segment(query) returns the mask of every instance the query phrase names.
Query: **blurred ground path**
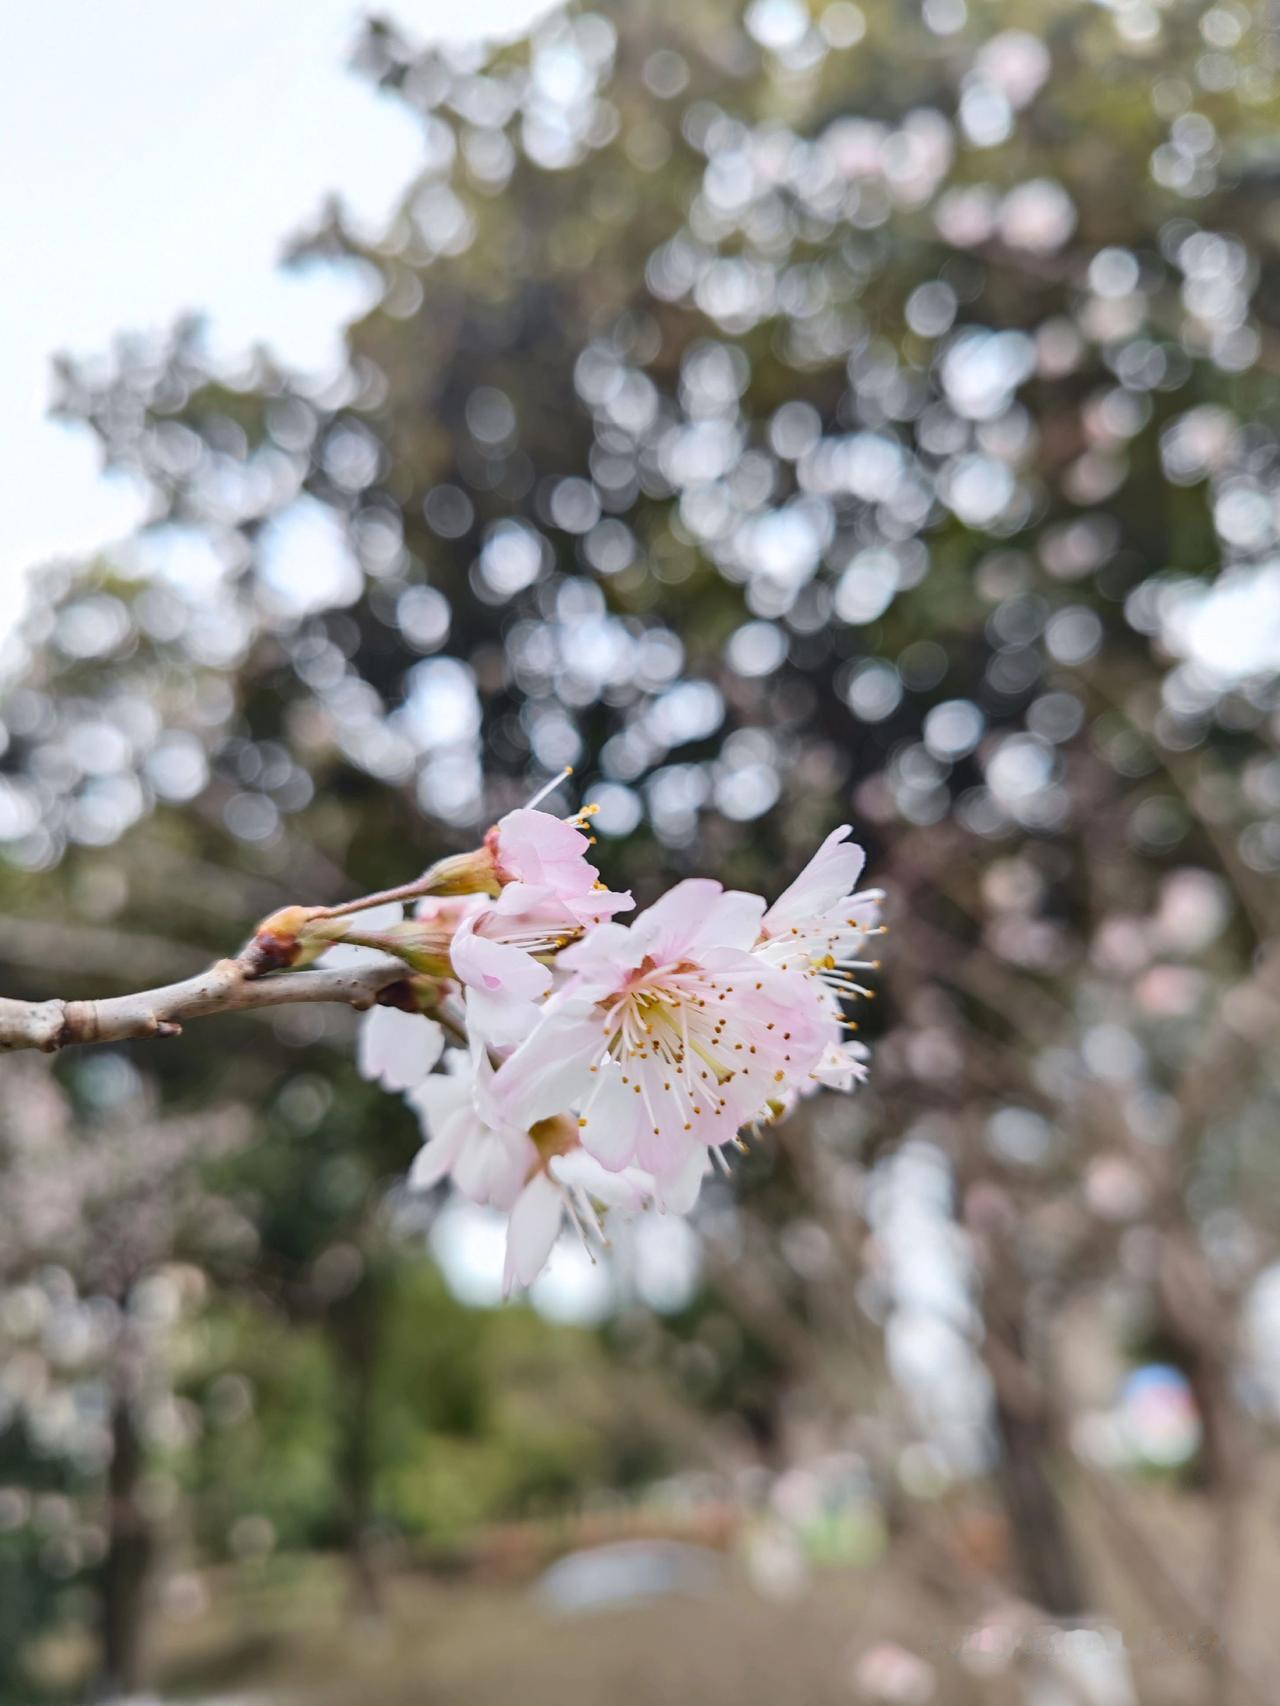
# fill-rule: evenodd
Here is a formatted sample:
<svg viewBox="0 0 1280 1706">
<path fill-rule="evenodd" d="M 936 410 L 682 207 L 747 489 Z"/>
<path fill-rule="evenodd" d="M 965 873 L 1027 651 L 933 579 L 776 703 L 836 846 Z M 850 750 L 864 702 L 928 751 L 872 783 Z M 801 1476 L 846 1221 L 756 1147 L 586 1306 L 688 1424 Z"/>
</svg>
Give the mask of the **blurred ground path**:
<svg viewBox="0 0 1280 1706">
<path fill-rule="evenodd" d="M 558 1706 L 569 1698 L 578 1706 L 662 1706 L 679 1699 L 705 1706 L 774 1706 L 777 1701 L 848 1706 L 858 1607 L 869 1589 L 866 1577 L 825 1577 L 794 1600 L 768 1602 L 735 1582 L 686 1598 L 666 1597 L 569 1618 L 549 1616 L 529 1589 L 442 1582 L 407 1576 L 390 1584 L 387 1617 L 379 1623 L 332 1615 L 342 1601 L 338 1576 L 316 1572 L 287 1607 L 277 1594 L 264 1595 L 252 1628 L 216 1600 L 206 1621 L 166 1635 L 161 1657 L 163 1706 L 368 1706 L 510 1706 Z M 903 1599 L 891 1619 L 901 1639 L 920 1627 L 921 1606 Z"/>
</svg>

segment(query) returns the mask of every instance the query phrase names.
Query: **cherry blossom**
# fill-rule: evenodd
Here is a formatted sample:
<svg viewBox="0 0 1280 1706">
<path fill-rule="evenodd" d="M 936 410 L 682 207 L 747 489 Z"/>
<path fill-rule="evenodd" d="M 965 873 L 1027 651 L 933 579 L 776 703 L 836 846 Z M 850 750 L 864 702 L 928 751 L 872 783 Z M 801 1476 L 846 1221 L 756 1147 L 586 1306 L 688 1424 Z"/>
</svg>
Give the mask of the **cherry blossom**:
<svg viewBox="0 0 1280 1706">
<path fill-rule="evenodd" d="M 846 1001 L 870 993 L 856 979 L 869 936 L 880 933 L 880 890 L 855 891 L 864 860 L 846 825 L 833 832 L 774 904 L 706 878 L 682 880 L 627 926 L 613 919 L 632 899 L 608 890 L 589 861 L 583 821 L 556 819 L 535 805 L 506 814 L 476 852 L 442 862 L 438 890 L 419 900 L 414 917 L 375 932 L 352 925 L 346 941 L 401 956 L 424 1003 L 439 1000 L 453 1024 L 458 993 L 469 1047 L 447 1052 L 444 1072 L 432 1072 L 442 1051 L 443 1033 L 431 1020 L 381 1006 L 363 1020 L 358 1061 L 364 1074 L 406 1093 L 426 1139 L 409 1176 L 410 1187 L 428 1190 L 446 1179 L 470 1200 L 510 1215 L 504 1284 L 528 1286 L 542 1269 L 567 1220 L 589 1241 L 603 1242 L 607 1217 L 649 1211 L 689 1212 L 710 1162 L 748 1128 L 773 1122 L 818 1089 L 849 1090 L 866 1078 L 868 1050 L 847 1035 Z"/>
<path fill-rule="evenodd" d="M 544 1268 L 566 1219 L 576 1226 L 585 1243 L 591 1237 L 602 1244 L 606 1242 L 602 1216 L 630 1216 L 651 1209 L 687 1214 L 696 1200 L 707 1165 L 705 1153 L 691 1154 L 681 1172 L 662 1183 L 637 1168 L 611 1173 L 580 1146 L 563 1153 L 552 1156 L 545 1167 L 532 1174 L 511 1211 L 504 1276 L 504 1293 L 509 1294 L 515 1284 L 528 1288 Z"/>
<path fill-rule="evenodd" d="M 693 1149 L 731 1143 L 742 1126 L 760 1117 L 787 1082 L 808 1075 L 830 1039 L 830 1019 L 817 990 L 805 976 L 768 963 L 751 952 L 760 932 L 765 901 L 706 879 L 689 879 L 674 888 L 629 927 L 604 923 L 559 956 L 558 964 L 576 975 L 545 1004 L 535 1028 L 498 1070 L 494 1097 L 508 1117 L 537 1120 L 578 1104 L 582 1145 L 606 1168 L 617 1172 L 635 1163 L 659 1180 L 681 1173 Z"/>
<path fill-rule="evenodd" d="M 578 826 L 582 819 L 565 821 L 543 811 L 526 807 L 507 813 L 485 837 L 485 846 L 492 858 L 499 883 L 517 882 L 550 891 L 581 923 L 593 922 L 634 905 L 630 893 L 613 893 L 604 886 L 587 856 L 592 843 Z"/>
<path fill-rule="evenodd" d="M 410 1189 L 426 1190 L 448 1176 L 462 1193 L 476 1203 L 510 1212 L 538 1159 L 538 1151 L 527 1133 L 498 1125 L 488 1092 L 493 1070 L 485 1049 L 473 1042 L 471 1051 L 448 1050 L 445 1073 L 432 1075 L 410 1092 L 407 1100 L 419 1117 L 427 1138 L 408 1175 Z"/>
<path fill-rule="evenodd" d="M 497 896 L 507 884 L 517 883 L 548 892 L 565 907 L 576 924 L 585 925 L 633 906 L 631 894 L 610 892 L 588 857 L 593 840 L 581 831 L 595 809 L 589 806 L 575 817 L 566 820 L 528 805 L 509 812 L 487 831 L 482 846 L 473 852 L 446 858 L 431 868 L 423 880 L 432 894 L 445 895 L 484 893 Z"/>
<path fill-rule="evenodd" d="M 872 992 L 850 975 L 855 971 L 875 969 L 878 963 L 860 957 L 869 936 L 880 933 L 881 889 L 852 892 L 866 860 L 862 849 L 848 841 L 851 826 L 843 825 L 828 836 L 800 874 L 764 914 L 755 954 L 771 965 L 798 972 L 824 985 L 833 999 L 829 1009 L 838 1020 L 838 1001 L 850 997 L 869 997 Z"/>
<path fill-rule="evenodd" d="M 486 1048 L 473 1042 L 470 1052 L 450 1049 L 445 1058 L 446 1072 L 431 1075 L 406 1097 L 418 1114 L 427 1138 L 407 1177 L 410 1189 L 427 1191 L 447 1177 L 466 1198 L 510 1215 L 504 1288 L 529 1285 L 544 1267 L 566 1216 L 583 1237 L 605 1244 L 604 1218 L 615 1213 L 629 1215 L 648 1208 L 685 1213 L 694 1205 L 706 1164 L 705 1154 L 694 1155 L 681 1173 L 662 1183 L 636 1169 L 610 1173 L 580 1147 L 576 1122 L 566 1116 L 540 1122 L 530 1133 L 504 1124 L 492 1096 L 493 1069 Z"/>
<path fill-rule="evenodd" d="M 392 1091 L 412 1090 L 424 1082 L 439 1059 L 444 1047 L 444 1034 L 439 1024 L 427 1017 L 386 1006 L 376 1006 L 362 1016 L 358 1038 L 357 1059 L 361 1075 Z"/>
</svg>

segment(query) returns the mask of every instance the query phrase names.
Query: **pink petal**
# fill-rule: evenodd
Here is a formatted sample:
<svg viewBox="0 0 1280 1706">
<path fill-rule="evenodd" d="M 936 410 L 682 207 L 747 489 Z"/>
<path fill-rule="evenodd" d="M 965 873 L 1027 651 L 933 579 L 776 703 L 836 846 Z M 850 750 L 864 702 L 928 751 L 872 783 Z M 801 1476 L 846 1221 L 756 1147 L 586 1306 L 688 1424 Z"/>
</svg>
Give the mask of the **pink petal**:
<svg viewBox="0 0 1280 1706">
<path fill-rule="evenodd" d="M 439 1134 L 449 1120 L 461 1110 L 470 1108 L 472 1101 L 472 1087 L 469 1073 L 452 1069 L 453 1060 L 459 1056 L 467 1060 L 460 1050 L 449 1050 L 451 1071 L 447 1074 L 433 1073 L 406 1094 L 406 1101 L 418 1116 L 425 1130 L 432 1135 Z"/>
<path fill-rule="evenodd" d="M 508 1295 L 514 1283 L 526 1288 L 535 1280 L 546 1264 L 560 1229 L 563 1201 L 559 1191 L 545 1173 L 538 1173 L 527 1184 L 513 1206 L 509 1225 L 504 1276 L 504 1295 Z"/>
<path fill-rule="evenodd" d="M 763 926 L 769 934 L 778 934 L 828 912 L 853 890 L 865 863 L 865 854 L 861 848 L 847 841 L 852 828 L 844 824 L 828 836 L 806 866 L 766 913 Z"/>
<path fill-rule="evenodd" d="M 754 945 L 759 935 L 766 904 L 763 897 L 743 891 L 725 891 L 710 907 L 690 946 L 691 950 L 701 956 L 704 951 L 714 948 L 729 948 L 747 951 Z"/>
<path fill-rule="evenodd" d="M 655 1198 L 659 1206 L 672 1213 L 683 1215 L 689 1213 L 695 1204 L 704 1178 L 709 1169 L 707 1152 L 700 1148 L 690 1152 L 683 1166 L 671 1174 L 655 1180 Z"/>
<path fill-rule="evenodd" d="M 602 1024 L 593 1002 L 576 999 L 564 993 L 542 1009 L 542 1016 L 534 1030 L 499 1068 L 492 1085 L 494 1105 L 504 1121 L 526 1130 L 539 1120 L 565 1111 L 593 1086 L 589 1067 L 603 1052 L 605 1041 Z"/>
<path fill-rule="evenodd" d="M 469 988 L 464 999 L 468 1032 L 487 1047 L 498 1050 L 509 1049 L 521 1043 L 530 1035 L 538 1022 L 540 1009 L 536 1003 L 515 1000 L 504 994 L 492 994 L 487 991 Z"/>
<path fill-rule="evenodd" d="M 537 1161 L 537 1150 L 525 1134 L 504 1135 L 477 1125 L 453 1169 L 453 1176 L 458 1189 L 472 1201 L 510 1212 Z"/>
<path fill-rule="evenodd" d="M 582 833 L 551 814 L 530 808 L 520 808 L 506 815 L 497 826 L 497 854 L 500 870 L 507 878 L 535 884 L 548 883 L 559 892 L 579 893 L 591 889 L 597 874 L 587 861 L 590 842 Z"/>
<path fill-rule="evenodd" d="M 643 941 L 635 928 L 609 922 L 597 925 L 580 940 L 557 955 L 557 964 L 567 969 L 592 975 L 604 971 L 617 971 L 617 985 L 625 980 L 625 974 L 639 965 L 645 951 Z"/>
<path fill-rule="evenodd" d="M 468 985 L 493 994 L 503 994 L 522 1001 L 536 1000 L 546 992 L 552 981 L 551 971 L 522 949 L 476 934 L 476 920 L 468 919 L 456 930 L 450 946 L 450 959 L 457 976 Z"/>
<path fill-rule="evenodd" d="M 364 1077 L 394 1091 L 411 1090 L 424 1080 L 438 1061 L 444 1045 L 444 1033 L 439 1025 L 423 1016 L 384 1006 L 375 1006 L 362 1017 L 358 1039 L 357 1054 L 358 1068 Z"/>
<path fill-rule="evenodd" d="M 683 959 L 704 925 L 709 912 L 723 892 L 722 885 L 713 879 L 691 878 L 678 883 L 636 919 L 631 928 L 647 953 L 660 965 Z"/>
<path fill-rule="evenodd" d="M 465 1131 L 463 1120 L 456 1120 L 438 1135 L 428 1140 L 417 1153 L 409 1171 L 406 1182 L 409 1190 L 424 1191 L 431 1188 L 451 1171 L 462 1147 Z"/>
<path fill-rule="evenodd" d="M 634 1169 L 616 1172 L 607 1169 L 584 1150 L 579 1149 L 553 1158 L 548 1167 L 552 1176 L 560 1183 L 609 1208 L 617 1208 L 626 1214 L 646 1207 L 652 1195 L 652 1185 L 645 1175 Z"/>
<path fill-rule="evenodd" d="M 693 1131 L 683 1131 L 683 1122 L 672 1121 L 660 1126 L 656 1133 L 651 1125 L 646 1125 L 638 1136 L 636 1157 L 640 1168 L 656 1177 L 669 1177 L 682 1171 L 695 1153 L 705 1156 L 705 1139 L 702 1126 L 711 1124 L 709 1115 L 705 1120 L 692 1120 Z"/>
<path fill-rule="evenodd" d="M 616 912 L 631 910 L 634 906 L 634 900 L 630 891 L 613 891 L 594 887 L 580 896 L 564 896 L 562 903 L 578 922 L 585 925 L 610 916 Z"/>
<path fill-rule="evenodd" d="M 580 1140 L 585 1150 L 610 1172 L 617 1172 L 628 1166 L 634 1158 L 642 1127 L 652 1125 L 642 1096 L 634 1093 L 634 1085 L 624 1085 L 621 1081 L 623 1074 L 619 1069 L 602 1065 L 579 1124 Z"/>
</svg>

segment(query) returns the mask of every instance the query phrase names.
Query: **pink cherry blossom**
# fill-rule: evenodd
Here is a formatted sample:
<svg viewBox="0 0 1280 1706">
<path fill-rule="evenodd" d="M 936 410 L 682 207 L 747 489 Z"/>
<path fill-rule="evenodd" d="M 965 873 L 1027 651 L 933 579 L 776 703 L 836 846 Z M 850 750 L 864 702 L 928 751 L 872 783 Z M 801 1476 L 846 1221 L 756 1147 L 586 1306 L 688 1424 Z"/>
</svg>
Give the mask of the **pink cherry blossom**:
<svg viewBox="0 0 1280 1706">
<path fill-rule="evenodd" d="M 486 834 L 485 845 L 492 858 L 499 883 L 518 882 L 550 891 L 580 923 L 592 922 L 634 905 L 630 893 L 611 893 L 600 882 L 598 873 L 587 857 L 592 842 L 575 824 L 528 806 L 508 813 Z"/>
<path fill-rule="evenodd" d="M 682 1171 L 662 1183 L 634 1168 L 611 1173 L 579 1146 L 575 1121 L 567 1115 L 541 1124 L 535 1135 L 503 1124 L 492 1094 L 493 1070 L 486 1050 L 473 1041 L 470 1051 L 450 1050 L 445 1058 L 446 1072 L 433 1074 L 406 1097 L 420 1118 L 426 1139 L 409 1173 L 409 1188 L 426 1191 L 447 1177 L 469 1200 L 510 1214 L 505 1286 L 528 1286 L 544 1267 L 566 1216 L 585 1239 L 605 1243 L 602 1215 L 635 1213 L 647 1207 L 687 1214 L 696 1199 L 706 1165 L 705 1151 L 692 1156 Z"/>
<path fill-rule="evenodd" d="M 878 932 L 883 891 L 875 889 L 851 893 L 864 865 L 863 849 L 847 842 L 852 830 L 845 824 L 830 834 L 800 874 L 765 914 L 755 953 L 770 965 L 799 972 L 824 984 L 835 1000 L 871 993 L 850 975 L 856 970 L 873 969 L 876 962 L 860 958 L 869 935 Z"/>
<path fill-rule="evenodd" d="M 512 881 L 493 902 L 482 898 L 463 915 L 448 946 L 454 973 L 466 987 L 468 1021 L 492 1047 L 512 1046 L 529 1034 L 538 1017 L 537 1002 L 548 992 L 554 977 L 545 961 L 581 934 L 581 920 L 551 888 Z M 598 891 L 598 897 L 609 903 L 623 898 Z"/>
<path fill-rule="evenodd" d="M 774 904 L 703 878 L 681 881 L 628 927 L 611 916 L 632 902 L 603 888 L 585 854 L 590 844 L 576 826 L 529 807 L 503 817 L 477 852 L 451 860 L 437 893 L 419 903 L 415 918 L 378 931 L 351 929 L 349 942 L 401 955 L 416 974 L 449 993 L 451 979 L 461 988 L 469 1051 L 450 1051 L 444 1073 L 431 1073 L 443 1046 L 439 1025 L 394 1009 L 378 1008 L 364 1020 L 360 1042 L 361 1071 L 406 1094 L 426 1139 L 408 1181 L 423 1190 L 447 1179 L 469 1199 L 509 1215 L 505 1287 L 528 1286 L 541 1272 L 567 1220 L 588 1240 L 602 1242 L 608 1216 L 691 1209 L 710 1161 L 746 1127 L 774 1120 L 821 1087 L 849 1090 L 866 1077 L 867 1049 L 845 1037 L 844 1000 L 867 992 L 855 980 L 869 936 L 879 932 L 880 890 L 853 891 L 863 864 L 846 826 L 833 833 Z"/>
<path fill-rule="evenodd" d="M 509 1119 L 532 1122 L 577 1105 L 582 1144 L 606 1168 L 617 1173 L 634 1164 L 658 1180 L 669 1180 L 688 1166 L 691 1152 L 731 1142 L 741 1127 L 761 1116 L 786 1081 L 809 1074 L 831 1036 L 831 1021 L 818 991 L 806 977 L 760 960 L 751 950 L 759 935 L 765 902 L 757 896 L 723 890 L 718 882 L 693 878 L 679 884 L 630 926 L 603 923 L 558 958 L 575 975 L 566 988 L 546 1002 L 536 1027 L 500 1068 L 494 1083 L 494 1099 Z"/>
</svg>

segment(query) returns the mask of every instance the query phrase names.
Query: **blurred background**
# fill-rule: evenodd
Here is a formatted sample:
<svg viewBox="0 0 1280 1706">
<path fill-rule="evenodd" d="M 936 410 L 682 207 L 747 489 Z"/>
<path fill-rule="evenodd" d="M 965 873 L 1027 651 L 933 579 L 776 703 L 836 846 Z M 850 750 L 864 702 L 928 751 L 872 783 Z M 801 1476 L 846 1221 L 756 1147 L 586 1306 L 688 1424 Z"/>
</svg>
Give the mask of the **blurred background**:
<svg viewBox="0 0 1280 1706">
<path fill-rule="evenodd" d="M 280 903 L 333 901 L 404 879 L 477 835 L 565 763 L 597 803 L 603 874 L 642 899 L 693 871 L 776 893 L 832 825 L 852 820 L 891 899 L 867 1090 L 811 1103 L 708 1188 L 695 1220 L 624 1227 L 599 1266 L 567 1241 L 526 1303 L 498 1307 L 502 1230 L 482 1212 L 402 1190 L 419 1135 L 404 1105 L 358 1080 L 350 1013 L 313 1007 L 205 1021 L 179 1042 L 7 1059 L 0 1071 L 0 1703 L 129 1698 L 213 1703 L 770 1702 L 1131 1706 L 1272 1701 L 1280 1585 L 1280 953 L 1280 15 L 1270 0 L 641 0 L 567 8 L 414 0 L 373 19 L 344 3 L 97 8 L 59 0 L 18 22 L 4 70 L 1 207 L 12 244 L 0 427 L 6 493 L 0 573 L 0 985 L 13 996 L 102 995 L 195 971 Z"/>
</svg>

